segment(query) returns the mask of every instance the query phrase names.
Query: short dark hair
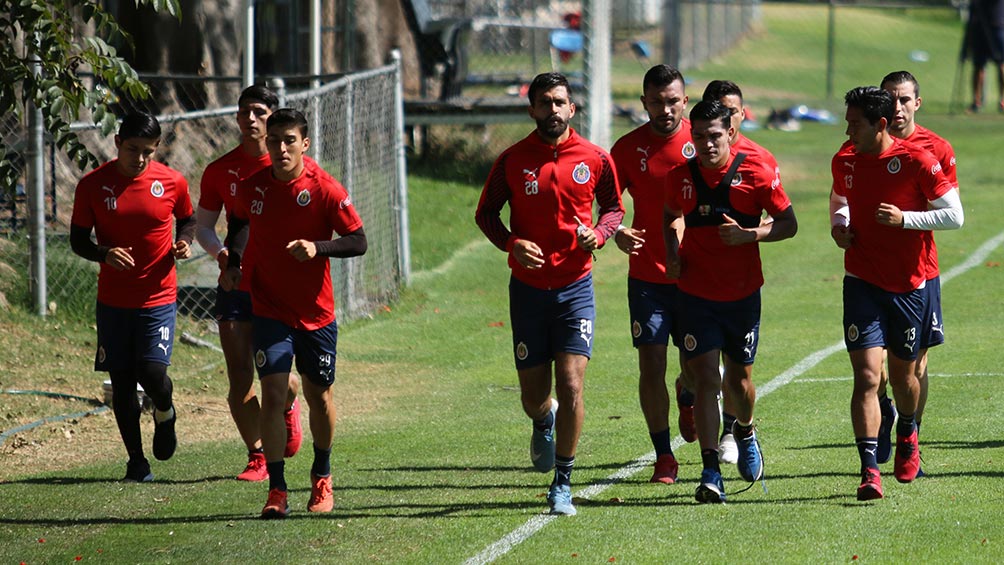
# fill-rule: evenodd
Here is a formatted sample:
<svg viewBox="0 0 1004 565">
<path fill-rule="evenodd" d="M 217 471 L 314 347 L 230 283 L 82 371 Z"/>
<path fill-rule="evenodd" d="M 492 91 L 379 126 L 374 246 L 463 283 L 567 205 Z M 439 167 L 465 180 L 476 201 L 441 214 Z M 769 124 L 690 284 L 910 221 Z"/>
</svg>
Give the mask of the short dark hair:
<svg viewBox="0 0 1004 565">
<path fill-rule="evenodd" d="M 895 111 L 895 102 L 891 94 L 883 89 L 873 86 L 860 86 L 852 89 L 845 94 L 845 105 L 849 108 L 859 108 L 869 123 L 874 125 L 881 118 L 885 118 L 888 124 L 892 122 Z"/>
<path fill-rule="evenodd" d="M 528 94 L 528 99 L 531 106 L 534 105 L 536 98 L 539 93 L 546 92 L 558 86 L 564 86 L 567 90 L 571 99 L 571 90 L 567 79 L 563 74 L 556 72 L 549 72 L 537 75 L 529 85 Z"/>
<path fill-rule="evenodd" d="M 677 69 L 668 65 L 663 64 L 659 64 L 650 68 L 643 77 L 643 90 L 647 90 L 650 87 L 656 87 L 661 88 L 669 85 L 676 81 L 680 81 L 682 85 L 686 83 L 681 72 Z"/>
<path fill-rule="evenodd" d="M 262 103 L 272 111 L 276 110 L 279 105 L 279 99 L 277 94 L 267 87 L 259 85 L 253 85 L 244 89 L 241 93 L 238 99 L 238 107 L 246 101 L 253 101 Z"/>
<path fill-rule="evenodd" d="M 691 110 L 689 117 L 692 124 L 696 121 L 701 120 L 720 121 L 722 126 L 726 128 L 731 127 L 731 110 L 725 106 L 717 99 L 710 100 L 704 99 L 696 104 Z"/>
<path fill-rule="evenodd" d="M 910 72 L 904 70 L 888 73 L 882 80 L 879 87 L 883 87 L 887 83 L 897 85 L 905 82 L 909 82 L 913 84 L 915 92 L 915 97 L 919 97 L 920 93 L 920 89 L 918 81 Z"/>
<path fill-rule="evenodd" d="M 117 134 L 120 141 L 124 141 L 131 138 L 160 139 L 162 133 L 160 125 L 156 117 L 148 113 L 142 112 L 131 112 L 123 118 Z"/>
<path fill-rule="evenodd" d="M 277 110 L 270 115 L 266 123 L 266 128 L 269 130 L 275 127 L 285 127 L 294 126 L 298 127 L 302 137 L 306 138 L 308 135 L 308 127 L 307 122 L 303 114 L 298 110 L 291 108 L 283 108 Z"/>
<path fill-rule="evenodd" d="M 733 95 L 738 96 L 741 105 L 743 101 L 743 95 L 739 86 L 732 81 L 726 80 L 713 80 L 706 87 L 701 98 L 706 101 L 719 100 L 723 97 Z"/>
</svg>

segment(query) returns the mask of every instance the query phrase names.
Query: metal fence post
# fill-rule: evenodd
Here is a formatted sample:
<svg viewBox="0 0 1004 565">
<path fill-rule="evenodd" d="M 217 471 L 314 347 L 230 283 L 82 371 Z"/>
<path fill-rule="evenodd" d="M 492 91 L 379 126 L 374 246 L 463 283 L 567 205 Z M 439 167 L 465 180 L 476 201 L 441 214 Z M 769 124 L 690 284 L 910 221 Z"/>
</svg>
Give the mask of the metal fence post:
<svg viewBox="0 0 1004 565">
<path fill-rule="evenodd" d="M 47 312 L 46 234 L 45 229 L 44 159 L 44 140 L 42 111 L 30 100 L 27 108 L 28 122 L 28 147 L 26 153 L 28 183 L 30 250 L 30 280 L 33 299 L 37 314 L 44 317 Z M 37 78 L 41 75 L 41 61 L 37 54 L 31 53 L 33 72 Z"/>
<path fill-rule="evenodd" d="M 602 147 L 609 147 L 611 140 L 610 118 L 612 109 L 610 78 L 611 28 L 611 0 L 587 0 L 584 4 L 583 21 L 585 25 L 584 64 L 586 95 L 586 120 L 584 124 L 585 138 Z"/>
<path fill-rule="evenodd" d="M 404 140 L 404 101 L 400 50 L 395 49 L 391 53 L 391 59 L 394 66 L 394 92 L 395 118 L 394 127 L 395 135 L 394 144 L 397 157 L 398 210 L 400 231 L 401 235 L 399 241 L 399 260 L 401 275 L 404 286 L 410 286 L 411 280 L 410 241 L 410 228 L 408 210 L 408 202 L 406 168 L 406 150 Z"/>
</svg>

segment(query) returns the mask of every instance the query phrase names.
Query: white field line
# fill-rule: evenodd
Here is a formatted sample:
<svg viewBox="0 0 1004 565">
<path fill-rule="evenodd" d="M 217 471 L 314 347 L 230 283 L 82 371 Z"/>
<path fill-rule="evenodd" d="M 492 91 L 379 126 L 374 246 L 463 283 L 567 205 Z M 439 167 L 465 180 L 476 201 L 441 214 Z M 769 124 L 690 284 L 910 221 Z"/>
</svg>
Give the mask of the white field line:
<svg viewBox="0 0 1004 565">
<path fill-rule="evenodd" d="M 470 242 L 455 252 L 445 261 L 433 269 L 418 271 L 412 273 L 413 280 L 422 280 L 444 274 L 452 269 L 459 260 L 479 250 L 484 247 L 493 245 L 487 239 L 479 238 Z"/>
<path fill-rule="evenodd" d="M 466 565 L 482 565 L 490 563 L 501 557 L 559 517 L 542 513 L 531 518 L 525 523 L 466 561 Z M 780 388 L 811 369 L 831 355 L 845 348 L 842 340 L 809 355 L 790 368 L 757 389 L 757 399 L 761 398 Z M 646 467 L 654 461 L 655 455 L 654 451 L 638 458 L 604 479 L 575 493 L 578 498 L 592 498 L 599 495 L 611 486 L 635 474 Z M 942 285 L 977 266 L 981 265 L 992 252 L 1004 242 L 1004 231 L 983 244 L 961 264 L 941 274 Z M 684 443 L 681 436 L 676 436 L 671 446 L 675 450 Z"/>
</svg>

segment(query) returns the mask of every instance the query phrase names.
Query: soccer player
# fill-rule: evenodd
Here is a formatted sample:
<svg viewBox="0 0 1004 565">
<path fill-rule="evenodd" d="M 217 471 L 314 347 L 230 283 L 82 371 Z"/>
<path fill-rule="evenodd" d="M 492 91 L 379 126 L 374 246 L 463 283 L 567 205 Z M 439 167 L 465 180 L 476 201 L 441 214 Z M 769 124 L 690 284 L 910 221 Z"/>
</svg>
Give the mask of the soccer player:
<svg viewBox="0 0 1004 565">
<path fill-rule="evenodd" d="M 845 94 L 848 139 L 832 159 L 833 184 L 830 200 L 831 236 L 844 253 L 843 323 L 845 340 L 854 374 L 854 388 L 851 401 L 851 416 L 861 464 L 861 482 L 856 493 L 859 500 L 882 499 L 883 493 L 876 455 L 880 422 L 878 389 L 884 349 L 888 350 L 889 377 L 899 414 L 893 476 L 901 483 L 912 482 L 920 466 L 918 439 L 914 419 L 920 388 L 915 368 L 927 294 L 924 289 L 928 276 L 927 251 L 933 229 L 955 229 L 962 225 L 964 217 L 957 190 L 943 173 L 937 160 L 930 152 L 890 135 L 889 128 L 895 117 L 895 103 L 891 94 L 877 87 L 858 87 Z"/>
<path fill-rule="evenodd" d="M 888 128 L 890 135 L 902 139 L 926 149 L 934 155 L 942 167 L 942 171 L 955 188 L 959 188 L 956 172 L 956 162 L 954 150 L 946 140 L 915 122 L 915 113 L 920 108 L 922 100 L 919 95 L 919 85 L 915 77 L 907 71 L 896 71 L 885 76 L 879 86 L 892 94 L 895 104 L 895 115 Z M 927 295 L 927 308 L 922 319 L 926 321 L 920 328 L 919 347 L 916 371 L 920 386 L 920 390 L 915 418 L 918 434 L 928 394 L 927 349 L 944 343 L 940 277 L 936 245 L 932 237 L 927 251 L 928 273 L 925 288 Z M 895 415 L 894 403 L 887 393 L 888 377 L 883 364 L 878 392 L 882 418 L 878 438 L 877 461 L 884 464 L 891 457 L 891 436 Z M 918 470 L 918 477 L 924 473 Z"/>
<path fill-rule="evenodd" d="M 255 173 L 240 184 L 226 239 L 230 251 L 226 270 L 221 275 L 220 285 L 227 291 L 237 288 L 244 276 L 250 279 L 254 357 L 261 385 L 261 439 L 269 478 L 269 494 L 261 515 L 264 519 L 285 518 L 289 511 L 283 456 L 287 437 L 283 418 L 294 357 L 309 410 L 309 424 L 313 439 L 314 458 L 311 470 L 311 494 L 306 510 L 313 512 L 331 512 L 333 505 L 330 459 L 336 415 L 331 387 L 335 378 L 337 332 L 329 257 L 352 257 L 364 254 L 368 246 L 363 225 L 344 187 L 305 154 L 310 147 L 306 120 L 299 110 L 279 109 L 266 122 L 266 143 L 272 165 Z M 250 269 L 242 270 L 242 255 L 246 247 L 255 254 Z"/>
<path fill-rule="evenodd" d="M 690 111 L 691 134 L 698 155 L 668 172 L 664 224 L 667 252 L 667 278 L 679 278 L 678 316 L 683 353 L 696 385 L 695 417 L 704 470 L 694 496 L 699 503 L 726 501 L 718 454 L 719 427 L 718 392 L 732 396 L 736 419 L 732 429 L 739 450 L 738 471 L 750 483 L 763 477 L 763 458 L 752 421 L 756 394 L 751 375 L 759 338 L 760 291 L 763 281 L 758 242 L 772 242 L 794 237 L 798 224 L 789 198 L 775 182 L 775 170 L 756 155 L 748 155 L 730 148 L 734 133 L 729 110 L 718 101 L 701 101 Z M 685 224 L 683 246 L 677 236 L 676 226 Z M 766 225 L 760 221 L 764 211 L 775 219 Z M 724 374 L 719 373 L 719 360 L 724 363 Z"/>
<path fill-rule="evenodd" d="M 557 72 L 537 75 L 528 88 L 529 116 L 536 121 L 536 130 L 503 152 L 496 161 L 485 184 L 474 219 L 493 245 L 508 253 L 508 263 L 512 271 L 509 290 L 514 354 L 524 412 L 533 420 L 530 454 L 533 466 L 541 473 L 556 470 L 547 497 L 552 515 L 575 515 L 571 494 L 571 474 L 584 416 L 582 392 L 585 370 L 591 355 L 595 309 L 591 272 L 593 252 L 613 236 L 624 215 L 613 162 L 607 152 L 584 139 L 568 125 L 575 112 L 567 79 Z M 500 211 L 507 202 L 510 208 L 509 228 L 501 220 Z M 592 210 L 594 200 L 599 204 L 599 219 L 593 227 Z M 552 371 L 557 399 L 551 399 Z"/>
<path fill-rule="evenodd" d="M 671 336 L 675 345 L 679 346 L 673 327 L 675 320 L 676 280 L 667 281 L 665 271 L 665 244 L 662 235 L 662 204 L 665 199 L 665 176 L 670 168 L 696 155 L 690 136 L 690 122 L 684 115 L 688 100 L 683 76 L 677 69 L 664 65 L 657 65 L 648 70 L 643 80 L 642 103 L 650 120 L 620 138 L 611 150 L 623 191 L 630 193 L 634 201 L 634 215 L 631 227 L 620 226 L 615 236 L 617 247 L 629 255 L 628 295 L 633 343 L 638 353 L 640 402 L 656 456 L 651 482 L 676 483 L 678 464 L 672 451 L 669 424 L 669 395 L 666 383 L 668 344 Z M 681 435 L 688 441 L 696 440 L 692 402 L 680 408 L 679 423 Z M 680 356 L 681 372 L 684 360 Z"/>
<path fill-rule="evenodd" d="M 199 204 L 196 214 L 197 224 L 196 239 L 209 255 L 215 257 L 221 272 L 227 268 L 228 250 L 219 239 L 215 227 L 221 212 L 225 207 L 228 217 L 232 215 L 240 181 L 271 165 L 265 142 L 267 119 L 278 106 L 278 96 L 266 87 L 254 85 L 245 89 L 239 97 L 236 120 L 241 136 L 240 145 L 208 165 L 202 177 Z M 265 456 L 261 445 L 259 419 L 260 408 L 254 385 L 254 375 L 249 278 L 243 278 L 238 289 L 227 291 L 217 286 L 214 314 L 217 320 L 229 380 L 228 401 L 231 414 L 248 451 L 248 462 L 244 471 L 237 475 L 238 480 L 261 481 L 268 478 Z M 291 374 L 284 415 L 287 432 L 285 456 L 291 458 L 298 450 L 302 440 L 299 405 L 296 401 L 300 380 Z M 250 269 L 251 255 L 245 252 L 244 267 Z"/>
<path fill-rule="evenodd" d="M 173 384 L 166 371 L 170 362 L 175 328 L 177 287 L 175 261 L 190 257 L 195 224 L 187 182 L 180 173 L 152 159 L 160 143 L 161 129 L 157 119 L 146 113 L 131 113 L 124 118 L 114 139 L 118 157 L 81 178 L 75 191 L 70 237 L 72 251 L 85 259 L 100 263 L 96 309 L 97 349 L 95 371 L 108 371 L 113 389 L 113 413 L 129 458 L 124 482 L 146 482 L 154 480 L 150 465 L 144 454 L 139 420 L 141 412 L 136 391 L 138 383 L 152 400 L 154 425 L 153 454 L 159 460 L 169 460 L 176 450 L 175 422 L 177 417 L 173 401 Z M 92 230 L 96 236 L 96 244 L 91 238 Z"/>
</svg>

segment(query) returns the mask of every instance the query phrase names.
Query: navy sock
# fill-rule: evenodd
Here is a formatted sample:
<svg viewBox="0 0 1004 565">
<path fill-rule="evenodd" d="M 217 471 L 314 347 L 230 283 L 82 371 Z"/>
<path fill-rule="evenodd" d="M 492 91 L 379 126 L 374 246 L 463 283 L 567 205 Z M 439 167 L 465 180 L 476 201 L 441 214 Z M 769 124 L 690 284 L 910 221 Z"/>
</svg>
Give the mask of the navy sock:
<svg viewBox="0 0 1004 565">
<path fill-rule="evenodd" d="M 314 460 L 312 465 L 311 472 L 314 476 L 321 477 L 327 476 L 331 474 L 330 459 L 331 449 L 320 449 L 315 445 L 313 446 L 314 454 Z"/>
<path fill-rule="evenodd" d="M 865 438 L 856 438 L 856 442 L 861 462 L 862 471 L 866 468 L 879 469 L 878 463 L 876 457 L 878 441 L 877 437 L 867 437 Z"/>
<path fill-rule="evenodd" d="M 720 473 L 719 459 L 717 450 L 709 449 L 701 450 L 701 457 L 704 470 L 705 469 L 712 469 L 715 471 Z"/>
<path fill-rule="evenodd" d="M 284 460 L 280 460 L 276 462 L 267 462 L 266 466 L 269 473 L 269 489 L 278 489 L 284 491 L 288 490 L 284 476 Z"/>
<path fill-rule="evenodd" d="M 567 458 L 556 454 L 555 461 L 555 467 L 554 484 L 570 486 L 570 480 L 574 463 L 574 457 Z"/>
<path fill-rule="evenodd" d="M 911 435 L 916 428 L 916 424 L 914 414 L 906 415 L 899 412 L 896 427 L 897 435 L 906 437 Z"/>
<path fill-rule="evenodd" d="M 650 433 L 650 436 L 657 456 L 667 455 L 672 455 L 671 442 L 671 434 L 669 428 L 668 428 L 660 432 Z"/>
<path fill-rule="evenodd" d="M 753 433 L 754 427 L 752 423 L 748 425 L 743 425 L 734 419 L 735 425 L 733 429 L 733 432 L 736 439 L 742 439 L 750 437 Z"/>
<path fill-rule="evenodd" d="M 543 418 L 533 420 L 533 424 L 535 429 L 542 432 L 546 431 L 551 428 L 554 424 L 554 415 L 549 409 Z"/>
<path fill-rule="evenodd" d="M 723 430 L 721 434 L 732 433 L 733 429 L 733 425 L 736 421 L 736 416 L 723 412 L 722 416 Z"/>
</svg>

